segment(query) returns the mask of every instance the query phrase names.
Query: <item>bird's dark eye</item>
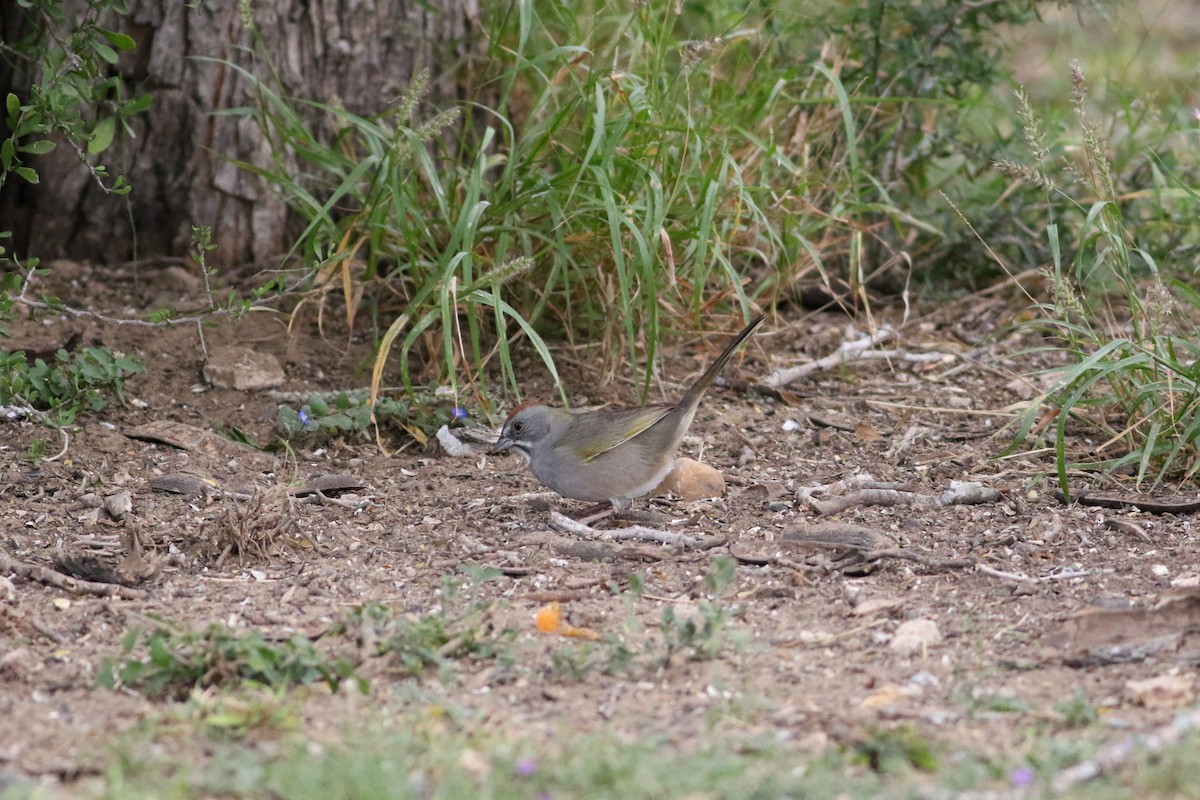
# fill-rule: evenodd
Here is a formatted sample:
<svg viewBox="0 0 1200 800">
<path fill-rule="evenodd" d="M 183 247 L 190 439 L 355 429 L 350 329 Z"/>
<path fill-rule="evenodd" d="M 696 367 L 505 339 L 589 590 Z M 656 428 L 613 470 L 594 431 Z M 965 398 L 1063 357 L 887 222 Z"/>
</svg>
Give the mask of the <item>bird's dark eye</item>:
<svg viewBox="0 0 1200 800">
<path fill-rule="evenodd" d="M 519 435 L 523 433 L 525 429 L 525 422 L 522 420 L 518 420 L 513 423 L 513 433 Z"/>
</svg>

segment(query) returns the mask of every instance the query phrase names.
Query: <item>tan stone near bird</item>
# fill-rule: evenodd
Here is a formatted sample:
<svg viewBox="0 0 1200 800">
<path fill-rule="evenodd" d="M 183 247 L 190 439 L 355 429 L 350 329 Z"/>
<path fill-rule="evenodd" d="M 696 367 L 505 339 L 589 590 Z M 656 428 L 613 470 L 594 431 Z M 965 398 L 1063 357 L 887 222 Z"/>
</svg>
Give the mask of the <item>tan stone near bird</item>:
<svg viewBox="0 0 1200 800">
<path fill-rule="evenodd" d="M 512 410 L 494 447 L 495 451 L 515 450 L 526 460 L 537 480 L 565 497 L 599 503 L 610 502 L 614 511 L 627 510 L 632 500 L 654 490 L 673 469 L 677 449 L 693 419 L 702 396 L 731 359 L 765 320 L 761 315 L 748 324 L 676 403 L 626 408 L 574 411 L 540 405 L 521 405 Z"/>
</svg>

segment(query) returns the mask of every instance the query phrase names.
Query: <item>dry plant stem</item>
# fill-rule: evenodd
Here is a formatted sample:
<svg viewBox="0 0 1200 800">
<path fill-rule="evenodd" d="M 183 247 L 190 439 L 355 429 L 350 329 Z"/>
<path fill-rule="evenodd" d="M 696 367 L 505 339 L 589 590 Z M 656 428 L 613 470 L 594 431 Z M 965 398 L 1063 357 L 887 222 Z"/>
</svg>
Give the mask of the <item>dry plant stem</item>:
<svg viewBox="0 0 1200 800">
<path fill-rule="evenodd" d="M 70 437 L 65 428 L 58 426 L 52 426 L 59 432 L 63 439 L 63 445 L 59 452 L 52 456 L 46 457 L 42 460 L 45 462 L 53 462 L 64 456 L 68 452 L 70 444 Z"/>
<path fill-rule="evenodd" d="M 557 493 L 549 491 L 541 492 L 528 492 L 515 495 L 511 495 L 503 498 L 503 502 L 507 505 L 522 505 L 532 503 L 544 503 L 549 504 L 560 497 Z"/>
<path fill-rule="evenodd" d="M 1061 793 L 1077 785 L 1119 768 L 1134 758 L 1145 754 L 1158 752 L 1174 745 L 1200 728 L 1200 708 L 1194 708 L 1177 716 L 1172 722 L 1148 733 L 1130 735 L 1105 747 L 1093 758 L 1063 770 L 1055 776 L 1052 786 L 1055 793 Z"/>
<path fill-rule="evenodd" d="M 0 552 L 0 574 L 13 574 L 76 594 L 88 594 L 103 597 L 119 597 L 123 599 L 143 599 L 149 597 L 149 592 L 115 584 L 101 583 L 74 578 L 62 574 L 43 566 L 19 562 Z"/>
<path fill-rule="evenodd" d="M 202 315 L 189 316 L 165 319 L 157 322 L 134 318 L 118 318 L 92 311 L 74 308 L 63 304 L 49 304 L 28 296 L 31 287 L 34 271 L 32 268 L 27 270 L 22 283 L 21 291 L 13 300 L 27 307 L 63 313 L 76 318 L 89 318 L 116 325 L 131 325 L 155 328 L 179 325 L 194 325 L 213 318 L 229 315 L 226 309 L 218 308 Z"/>
<path fill-rule="evenodd" d="M 820 514 L 829 515 L 860 505 L 883 506 L 888 507 L 906 505 L 939 508 L 951 505 L 980 504 L 994 501 L 1000 496 L 997 491 L 972 482 L 952 481 L 949 489 L 936 497 L 912 492 L 889 489 L 864 489 L 826 500 L 818 500 L 808 499 L 809 504 Z"/>
<path fill-rule="evenodd" d="M 51 628 L 35 613 L 30 616 L 29 622 L 39 633 L 58 644 L 65 645 L 69 643 L 68 639 L 55 631 Z"/>
<path fill-rule="evenodd" d="M 308 504 L 335 505 L 356 512 L 374 505 L 373 501 L 368 498 L 353 500 L 331 497 L 318 490 L 311 494 L 295 498 L 296 504 Z"/>
<path fill-rule="evenodd" d="M 872 360 L 891 360 L 918 363 L 925 363 L 950 362 L 960 357 L 956 354 L 935 351 L 925 352 L 913 352 L 897 349 L 888 350 L 867 350 L 857 354 L 853 360 L 857 361 Z"/>
<path fill-rule="evenodd" d="M 1116 509 L 1132 509 L 1154 514 L 1191 514 L 1200 512 L 1200 498 L 1181 501 L 1166 501 L 1128 496 L 1101 495 L 1084 492 L 1076 492 L 1070 500 L 1080 505 Z M 1060 490 L 1056 495 L 1060 502 L 1068 502 Z"/>
<path fill-rule="evenodd" d="M 779 369 L 772 372 L 764 381 L 765 385 L 774 388 L 779 388 L 811 373 L 834 368 L 847 362 L 864 358 L 864 353 L 881 342 L 896 336 L 896 331 L 889 326 L 885 326 L 868 337 L 844 343 L 832 353 L 818 360 L 786 369 Z"/>
<path fill-rule="evenodd" d="M 868 562 L 887 559 L 905 560 L 934 569 L 948 570 L 967 569 L 978 565 L 978 560 L 972 557 L 953 559 L 943 559 L 902 548 L 891 548 L 893 549 L 869 551 L 862 554 L 862 559 Z"/>
<path fill-rule="evenodd" d="M 847 630 L 805 640 L 782 640 L 770 642 L 773 646 L 780 647 L 813 646 L 824 646 L 855 637 L 860 634 L 888 623 L 889 619 L 883 618 L 874 620 Z"/>
<path fill-rule="evenodd" d="M 1134 536 L 1147 544 L 1151 543 L 1152 539 L 1142 526 L 1132 522 L 1123 520 L 1105 519 L 1102 524 L 1105 529 L 1129 534 Z"/>
<path fill-rule="evenodd" d="M 906 484 L 880 481 L 876 479 L 869 472 L 856 474 L 844 479 L 828 484 L 819 484 L 814 486 L 798 488 L 795 492 L 796 500 L 805 501 L 815 494 L 827 494 L 836 495 L 848 491 L 858 489 L 903 489 Z"/>
<path fill-rule="evenodd" d="M 1002 579 L 1025 583 L 1041 583 L 1085 577 L 1095 574 L 1112 574 L 1115 569 L 1083 570 L 1070 570 L 1039 577 L 1033 577 L 1018 573 L 1011 573 L 995 569 L 979 562 L 976 566 L 976 571 Z"/>
<path fill-rule="evenodd" d="M 862 489 L 845 495 L 824 500 L 809 499 L 808 502 L 817 513 L 827 516 L 858 506 L 881 506 L 890 507 L 906 505 L 921 505 L 931 499 L 913 492 L 884 489 Z"/>
<path fill-rule="evenodd" d="M 70 438 L 68 432 L 62 427 L 49 422 L 46 414 L 27 405 L 12 405 L 6 406 L 0 405 L 0 417 L 7 419 L 22 419 L 32 417 L 36 418 L 44 424 L 57 430 L 63 438 L 63 446 L 57 454 L 43 458 L 44 462 L 52 462 L 57 460 L 68 452 L 70 444 Z"/>
<path fill-rule="evenodd" d="M 622 540 L 633 540 L 688 547 L 695 547 L 698 541 L 693 537 L 682 534 L 671 533 L 641 526 L 632 526 L 627 528 L 610 530 L 598 530 L 555 511 L 550 512 L 551 527 L 557 530 L 590 539 L 615 541 Z"/>
</svg>

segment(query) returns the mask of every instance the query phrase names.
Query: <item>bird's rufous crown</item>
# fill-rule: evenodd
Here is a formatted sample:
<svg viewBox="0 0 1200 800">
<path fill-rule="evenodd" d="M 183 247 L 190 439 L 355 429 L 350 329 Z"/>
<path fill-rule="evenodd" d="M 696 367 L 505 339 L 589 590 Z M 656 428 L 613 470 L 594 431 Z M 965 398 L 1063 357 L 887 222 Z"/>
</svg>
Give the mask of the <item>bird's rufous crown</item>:
<svg viewBox="0 0 1200 800">
<path fill-rule="evenodd" d="M 508 414 L 505 421 L 506 423 L 522 410 L 537 405 L 533 400 L 527 400 L 512 408 Z"/>
</svg>

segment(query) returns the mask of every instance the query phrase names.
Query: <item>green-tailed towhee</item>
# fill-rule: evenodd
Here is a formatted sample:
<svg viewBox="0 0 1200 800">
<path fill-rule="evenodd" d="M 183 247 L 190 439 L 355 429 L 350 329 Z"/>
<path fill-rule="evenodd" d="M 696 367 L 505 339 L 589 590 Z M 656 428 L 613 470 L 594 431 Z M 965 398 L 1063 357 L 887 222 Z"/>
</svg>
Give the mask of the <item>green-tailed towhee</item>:
<svg viewBox="0 0 1200 800">
<path fill-rule="evenodd" d="M 618 512 L 629 507 L 631 500 L 652 491 L 672 470 L 676 450 L 691 423 L 704 392 L 765 319 L 760 316 L 749 322 L 675 405 L 661 404 L 630 408 L 572 411 L 540 405 L 523 404 L 511 410 L 494 450 L 514 449 L 524 457 L 538 481 L 567 498 L 597 502 L 609 501 Z"/>
</svg>

